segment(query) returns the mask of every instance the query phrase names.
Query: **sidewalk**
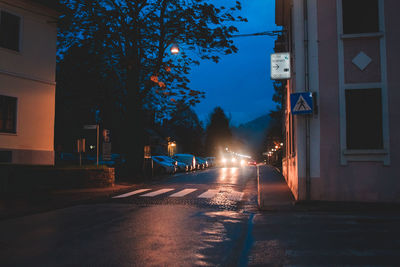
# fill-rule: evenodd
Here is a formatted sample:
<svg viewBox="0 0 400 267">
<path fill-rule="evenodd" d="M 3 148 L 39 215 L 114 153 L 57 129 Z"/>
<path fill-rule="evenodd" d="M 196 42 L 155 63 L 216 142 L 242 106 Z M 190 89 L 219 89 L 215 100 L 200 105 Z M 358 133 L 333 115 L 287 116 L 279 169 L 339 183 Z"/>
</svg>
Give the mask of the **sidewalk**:
<svg viewBox="0 0 400 267">
<path fill-rule="evenodd" d="M 23 216 L 40 212 L 44 212 L 56 209 L 67 207 L 72 205 L 89 203 L 93 201 L 105 200 L 118 193 L 122 193 L 138 186 L 136 184 L 120 183 L 111 187 L 99 188 L 93 188 L 77 189 L 65 190 L 47 191 L 12 194 L 0 195 L 0 220 Z"/>
<path fill-rule="evenodd" d="M 289 210 L 293 209 L 294 205 L 294 199 L 290 190 L 286 182 L 280 173 L 274 168 L 270 166 L 266 165 L 259 165 L 257 170 L 258 182 L 258 205 L 261 210 L 274 211 Z"/>
<path fill-rule="evenodd" d="M 293 196 L 284 178 L 279 171 L 273 167 L 266 165 L 258 165 L 258 205 L 260 210 L 271 211 L 286 211 L 309 212 L 360 212 L 364 213 L 372 212 L 374 213 L 379 212 L 387 213 L 400 212 L 400 203 L 383 203 L 361 202 L 350 202 L 311 200 L 313 201 L 296 201 Z"/>
</svg>

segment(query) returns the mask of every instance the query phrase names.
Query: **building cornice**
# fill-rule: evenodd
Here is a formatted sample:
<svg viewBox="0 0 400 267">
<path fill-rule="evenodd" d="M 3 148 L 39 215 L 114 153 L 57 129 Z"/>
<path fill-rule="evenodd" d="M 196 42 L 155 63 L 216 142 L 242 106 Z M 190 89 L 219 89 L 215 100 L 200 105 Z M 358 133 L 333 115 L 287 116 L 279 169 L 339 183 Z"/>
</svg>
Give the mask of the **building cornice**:
<svg viewBox="0 0 400 267">
<path fill-rule="evenodd" d="M 60 14 L 61 13 L 57 10 L 49 7 L 49 6 L 41 4 L 35 1 L 21 0 L 0 0 L 0 3 L 29 12 L 42 16 L 50 18 L 53 20 L 57 20 Z"/>
</svg>

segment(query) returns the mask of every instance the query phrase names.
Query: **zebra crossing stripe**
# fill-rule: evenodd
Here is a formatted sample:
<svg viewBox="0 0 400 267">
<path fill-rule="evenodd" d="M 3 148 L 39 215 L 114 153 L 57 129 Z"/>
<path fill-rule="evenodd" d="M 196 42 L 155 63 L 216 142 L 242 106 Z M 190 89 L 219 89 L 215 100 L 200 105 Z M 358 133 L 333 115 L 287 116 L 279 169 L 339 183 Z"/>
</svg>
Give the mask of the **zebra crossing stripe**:
<svg viewBox="0 0 400 267">
<path fill-rule="evenodd" d="M 211 190 L 208 190 L 202 194 L 197 197 L 200 198 L 211 198 L 215 196 L 215 195 L 219 193 L 219 190 L 213 189 L 209 189 Z"/>
<path fill-rule="evenodd" d="M 241 201 L 243 197 L 244 193 L 242 192 L 240 192 L 234 191 L 230 193 L 227 198 L 232 201 Z"/>
<path fill-rule="evenodd" d="M 137 194 L 151 190 L 152 189 L 140 189 L 138 190 L 137 190 L 123 194 L 121 195 L 115 196 L 112 198 L 123 198 L 131 196 Z"/>
<path fill-rule="evenodd" d="M 172 191 L 175 189 L 168 188 L 166 189 L 162 189 L 152 192 L 142 195 L 140 196 L 143 197 L 152 197 L 166 193 L 170 191 Z"/>
<path fill-rule="evenodd" d="M 172 197 L 182 197 L 187 195 L 197 190 L 198 189 L 186 189 L 182 190 L 178 192 L 171 195 L 169 196 Z"/>
</svg>

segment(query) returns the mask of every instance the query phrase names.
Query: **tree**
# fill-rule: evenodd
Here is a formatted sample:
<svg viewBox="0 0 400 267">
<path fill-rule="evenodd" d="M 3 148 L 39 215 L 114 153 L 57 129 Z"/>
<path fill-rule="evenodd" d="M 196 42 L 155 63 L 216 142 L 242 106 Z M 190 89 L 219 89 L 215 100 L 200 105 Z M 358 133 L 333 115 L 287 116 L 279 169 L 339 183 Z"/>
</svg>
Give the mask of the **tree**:
<svg viewBox="0 0 400 267">
<path fill-rule="evenodd" d="M 229 120 L 225 113 L 221 107 L 216 107 L 210 115 L 209 120 L 206 131 L 206 140 L 205 142 L 207 151 L 211 155 L 216 155 L 219 151 L 224 150 L 232 144 L 232 136 Z"/>
<path fill-rule="evenodd" d="M 187 75 L 193 64 L 199 64 L 199 59 L 208 59 L 218 62 L 220 53 L 228 54 L 237 52 L 237 48 L 233 45 L 232 34 L 238 30 L 234 26 L 226 25 L 231 22 L 247 20 L 239 16 L 234 16 L 235 11 L 240 10 L 241 6 L 238 0 L 232 8 L 217 7 L 204 0 L 141 0 L 134 1 L 124 0 L 90 0 L 86 1 L 68 0 L 62 0 L 65 10 L 64 14 L 61 18 L 59 39 L 60 47 L 60 57 L 73 46 L 79 46 L 83 43 L 93 43 L 97 53 L 103 55 L 106 69 L 115 69 L 121 86 L 123 98 L 122 106 L 125 123 L 131 131 L 126 131 L 127 148 L 130 153 L 128 160 L 140 167 L 143 153 L 144 125 L 143 115 L 146 109 L 154 111 L 161 117 L 167 116 L 179 100 L 191 105 L 197 104 L 204 95 L 201 91 L 189 88 Z M 174 58 L 169 54 L 168 49 L 172 43 L 178 43 L 183 49 L 178 57 Z"/>
<path fill-rule="evenodd" d="M 72 47 L 63 55 L 63 58 L 58 60 L 57 69 L 56 112 L 56 138 L 55 142 L 56 146 L 62 146 L 64 151 L 72 151 L 75 147 L 74 141 L 82 134 L 82 125 L 86 124 L 101 123 L 105 128 L 112 129 L 114 137 L 118 135 L 118 119 L 121 112 L 120 104 L 121 102 L 121 96 L 117 93 L 121 91 L 118 83 L 115 82 L 117 74 L 110 70 L 105 69 L 103 55 L 96 53 L 91 44 L 84 44 Z M 117 145 L 114 141 L 113 148 Z"/>
<path fill-rule="evenodd" d="M 198 155 L 204 153 L 203 148 L 203 139 L 204 131 L 196 113 L 191 109 L 189 105 L 179 102 L 169 121 L 169 125 L 171 128 L 175 138 L 178 142 L 178 144 L 183 152 L 193 153 Z"/>
</svg>

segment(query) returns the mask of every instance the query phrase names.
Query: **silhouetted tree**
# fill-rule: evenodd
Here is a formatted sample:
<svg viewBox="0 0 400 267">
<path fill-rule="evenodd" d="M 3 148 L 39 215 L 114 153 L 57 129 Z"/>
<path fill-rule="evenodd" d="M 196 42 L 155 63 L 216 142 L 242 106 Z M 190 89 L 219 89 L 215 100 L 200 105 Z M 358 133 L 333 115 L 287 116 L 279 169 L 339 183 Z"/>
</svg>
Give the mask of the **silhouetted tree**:
<svg viewBox="0 0 400 267">
<path fill-rule="evenodd" d="M 241 9 L 240 2 L 236 1 L 232 8 L 217 7 L 205 0 L 188 1 L 178 0 L 139 0 L 135 1 L 123 0 L 89 0 L 85 1 L 67 0 L 62 0 L 64 7 L 64 13 L 60 20 L 59 49 L 61 58 L 70 47 L 87 43 L 96 43 L 96 52 L 104 57 L 104 67 L 116 70 L 118 81 L 122 86 L 123 103 L 121 103 L 126 126 L 126 148 L 130 155 L 128 160 L 132 166 L 140 167 L 143 158 L 144 126 L 144 117 L 145 110 L 154 110 L 161 118 L 173 109 L 177 101 L 183 101 L 191 106 L 198 103 L 204 94 L 197 90 L 190 89 L 188 85 L 189 81 L 187 76 L 193 64 L 199 64 L 199 59 L 208 59 L 218 62 L 220 54 L 228 54 L 238 52 L 230 38 L 237 29 L 226 23 L 247 20 L 239 16 L 234 16 L 234 12 Z M 176 57 L 170 54 L 168 50 L 173 43 L 177 43 L 181 48 L 181 53 Z"/>
<path fill-rule="evenodd" d="M 120 84 L 114 81 L 118 80 L 117 75 L 113 69 L 106 69 L 104 63 L 103 55 L 96 53 L 92 43 L 87 43 L 80 46 L 70 47 L 68 50 L 58 62 L 57 67 L 56 113 L 56 139 L 55 141 L 56 147 L 61 145 L 64 151 L 73 151 L 75 139 L 81 135 L 82 127 L 85 124 L 101 123 L 106 129 L 111 129 L 114 137 L 118 136 L 121 114 L 121 101 L 122 97 L 119 93 L 121 90 Z M 114 151 L 119 145 L 113 142 Z M 117 141 L 118 137 L 113 139 Z"/>
<path fill-rule="evenodd" d="M 224 150 L 225 148 L 230 146 L 232 142 L 232 135 L 230 127 L 230 123 L 228 118 L 225 113 L 221 107 L 216 107 L 210 115 L 209 118 L 209 122 L 206 129 L 206 136 L 205 143 L 207 152 L 211 155 L 216 155 L 220 150 Z"/>
<path fill-rule="evenodd" d="M 173 111 L 171 118 L 169 121 L 169 125 L 171 128 L 175 138 L 178 142 L 181 151 L 189 153 L 193 153 L 197 155 L 204 153 L 203 148 L 203 141 L 204 131 L 196 113 L 186 104 L 180 102 L 177 106 L 175 111 Z"/>
</svg>

